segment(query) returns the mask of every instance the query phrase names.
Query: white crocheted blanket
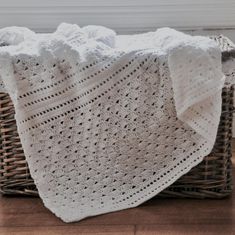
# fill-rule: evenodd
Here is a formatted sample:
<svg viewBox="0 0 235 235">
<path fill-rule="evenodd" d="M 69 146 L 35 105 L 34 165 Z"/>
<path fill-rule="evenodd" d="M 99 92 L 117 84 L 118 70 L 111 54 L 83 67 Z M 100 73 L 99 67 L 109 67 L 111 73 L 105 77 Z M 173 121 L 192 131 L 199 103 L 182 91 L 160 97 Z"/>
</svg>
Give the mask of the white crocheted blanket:
<svg viewBox="0 0 235 235">
<path fill-rule="evenodd" d="M 2 79 L 1 89 L 6 89 L 13 101 L 15 107 L 18 130 L 24 151 L 31 173 L 45 206 L 66 222 L 77 221 L 86 217 L 123 209 L 134 207 L 153 197 L 195 166 L 210 152 L 214 144 L 221 111 L 221 91 L 224 81 L 224 77 L 221 71 L 221 52 L 212 40 L 204 37 L 193 37 L 168 28 L 160 29 L 154 32 L 124 38 L 116 35 L 113 31 L 103 27 L 91 26 L 81 28 L 76 25 L 61 24 L 55 33 L 39 36 L 25 28 L 8 28 L 0 30 L 0 44 L 7 45 L 0 49 L 0 75 Z"/>
</svg>

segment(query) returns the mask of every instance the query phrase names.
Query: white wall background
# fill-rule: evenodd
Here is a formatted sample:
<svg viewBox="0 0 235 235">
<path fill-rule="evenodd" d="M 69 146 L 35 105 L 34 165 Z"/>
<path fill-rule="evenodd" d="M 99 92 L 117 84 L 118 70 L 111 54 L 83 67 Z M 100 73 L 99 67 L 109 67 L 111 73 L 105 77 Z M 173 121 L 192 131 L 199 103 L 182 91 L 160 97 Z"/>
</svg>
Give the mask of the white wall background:
<svg viewBox="0 0 235 235">
<path fill-rule="evenodd" d="M 111 28 L 122 34 L 142 32 L 154 30 L 157 28 L 166 26 L 175 28 L 186 31 L 192 34 L 201 34 L 206 35 L 223 34 L 227 36 L 235 42 L 235 0 L 0 0 L 0 28 L 15 25 L 28 27 L 38 32 L 50 32 L 54 30 L 58 24 L 62 22 L 75 23 L 81 26 L 91 24 L 103 25 Z M 235 119 L 234 121 L 234 137 L 235 135 Z"/>
<path fill-rule="evenodd" d="M 76 23 L 81 26 L 92 24 L 103 25 L 111 28 L 122 34 L 144 32 L 157 29 L 156 28 L 167 26 L 175 28 L 195 34 L 215 34 L 222 33 L 228 36 L 235 41 L 235 0 L 0 0 L 0 28 L 14 25 L 28 27 L 37 32 L 53 32 L 60 22 Z"/>
<path fill-rule="evenodd" d="M 60 22 L 64 21 L 74 23 L 81 25 L 92 24 L 99 24 L 114 28 L 120 32 L 134 32 L 154 30 L 158 27 L 166 26 L 175 27 L 183 29 L 202 29 L 235 28 L 235 0 L 0 0 L 0 27 L 12 25 L 26 26 L 32 29 L 42 32 L 48 32 L 53 30 Z"/>
<path fill-rule="evenodd" d="M 38 32 L 49 32 L 54 31 L 58 24 L 62 22 L 75 23 L 81 26 L 89 24 L 94 24 L 103 25 L 111 28 L 122 34 L 149 31 L 157 28 L 166 26 L 188 31 L 197 34 L 212 34 L 223 33 L 235 41 L 235 0 L 0 0 L 0 28 L 15 25 L 28 27 Z"/>
</svg>

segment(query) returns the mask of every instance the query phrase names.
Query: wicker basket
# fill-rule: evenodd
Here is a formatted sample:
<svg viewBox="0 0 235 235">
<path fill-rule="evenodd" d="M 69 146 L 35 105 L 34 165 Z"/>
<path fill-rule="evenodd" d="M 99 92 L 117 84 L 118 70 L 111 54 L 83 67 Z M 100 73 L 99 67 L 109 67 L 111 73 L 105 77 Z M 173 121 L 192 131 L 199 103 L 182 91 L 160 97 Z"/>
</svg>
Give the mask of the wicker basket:
<svg viewBox="0 0 235 235">
<path fill-rule="evenodd" d="M 232 135 L 233 105 L 233 96 L 234 90 L 233 86 L 227 86 L 223 88 L 222 97 L 222 112 L 216 140 L 214 147 L 211 153 L 198 165 L 172 185 L 159 194 L 159 197 L 180 197 L 203 198 L 221 198 L 230 195 L 232 190 L 232 162 L 231 164 L 232 151 L 231 147 Z M 17 127 L 14 117 L 14 108 L 12 103 L 8 94 L 4 93 L 0 93 L 0 191 L 4 194 L 39 195 L 30 174 L 17 131 Z M 223 61 L 234 57 L 234 48 L 231 42 L 226 38 L 222 36 L 212 38 L 217 41 L 221 48 Z"/>
</svg>

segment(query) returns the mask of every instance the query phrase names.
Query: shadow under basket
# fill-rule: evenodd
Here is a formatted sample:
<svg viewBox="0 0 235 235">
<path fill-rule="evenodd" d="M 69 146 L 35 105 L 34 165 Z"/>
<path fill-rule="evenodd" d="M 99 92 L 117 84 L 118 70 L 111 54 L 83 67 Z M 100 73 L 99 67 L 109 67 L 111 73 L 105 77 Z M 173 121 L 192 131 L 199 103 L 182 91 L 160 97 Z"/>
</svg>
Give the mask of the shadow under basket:
<svg viewBox="0 0 235 235">
<path fill-rule="evenodd" d="M 232 190 L 232 164 L 231 160 L 232 154 L 232 135 L 233 109 L 233 102 L 234 86 L 229 86 L 223 87 L 222 96 L 222 112 L 216 140 L 212 151 L 209 155 L 205 157 L 203 161 L 169 187 L 160 193 L 157 197 L 200 198 L 222 198 L 231 194 Z M 0 191 L 5 195 L 13 195 L 17 194 L 38 196 L 37 189 L 32 178 L 31 178 L 29 170 L 17 131 L 16 121 L 14 117 L 15 111 L 9 95 L 5 93 L 0 93 Z M 226 49 L 225 57 L 228 57 L 227 49 L 229 42 L 222 36 L 214 38 L 220 45 L 222 52 L 225 47 Z"/>
</svg>

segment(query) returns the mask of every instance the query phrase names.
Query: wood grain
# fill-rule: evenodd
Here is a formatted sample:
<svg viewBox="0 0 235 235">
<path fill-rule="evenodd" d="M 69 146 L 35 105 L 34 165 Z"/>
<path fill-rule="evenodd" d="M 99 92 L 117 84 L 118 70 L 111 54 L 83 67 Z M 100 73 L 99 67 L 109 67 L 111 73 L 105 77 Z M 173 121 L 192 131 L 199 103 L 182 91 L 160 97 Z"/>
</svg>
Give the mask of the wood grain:
<svg viewBox="0 0 235 235">
<path fill-rule="evenodd" d="M 216 225 L 207 225 L 209 224 L 204 225 L 204 224 L 200 225 L 196 225 L 186 224 L 188 225 L 182 224 L 184 225 L 166 225 L 168 226 L 163 225 L 137 226 L 137 230 L 136 235 L 224 235 L 234 235 L 235 231 L 234 226 L 230 225 L 231 226 L 226 226 L 218 224 Z"/>
<path fill-rule="evenodd" d="M 133 235 L 135 231 L 134 232 L 135 228 L 134 226 L 123 226 L 119 225 L 121 226 L 72 226 L 66 227 L 62 226 L 40 227 L 18 227 L 8 228 L 6 227 L 0 228 L 0 234 L 21 235 L 65 235 L 63 234 L 75 235 L 79 234 L 80 235 L 84 234 L 109 235 Z"/>
<path fill-rule="evenodd" d="M 122 235 L 126 234 L 149 235 L 157 234 L 164 235 L 200 235 L 235 234 L 235 193 L 230 198 L 219 200 L 169 199 L 158 199 L 154 198 L 136 208 L 124 210 L 99 216 L 88 218 L 77 223 L 66 224 L 52 214 L 49 210 L 45 208 L 43 204 L 39 198 L 25 197 L 0 197 L 0 235 L 18 234 L 21 235 L 36 235 L 86 234 Z M 233 152 L 235 157 L 235 139 L 233 142 Z"/>
</svg>

